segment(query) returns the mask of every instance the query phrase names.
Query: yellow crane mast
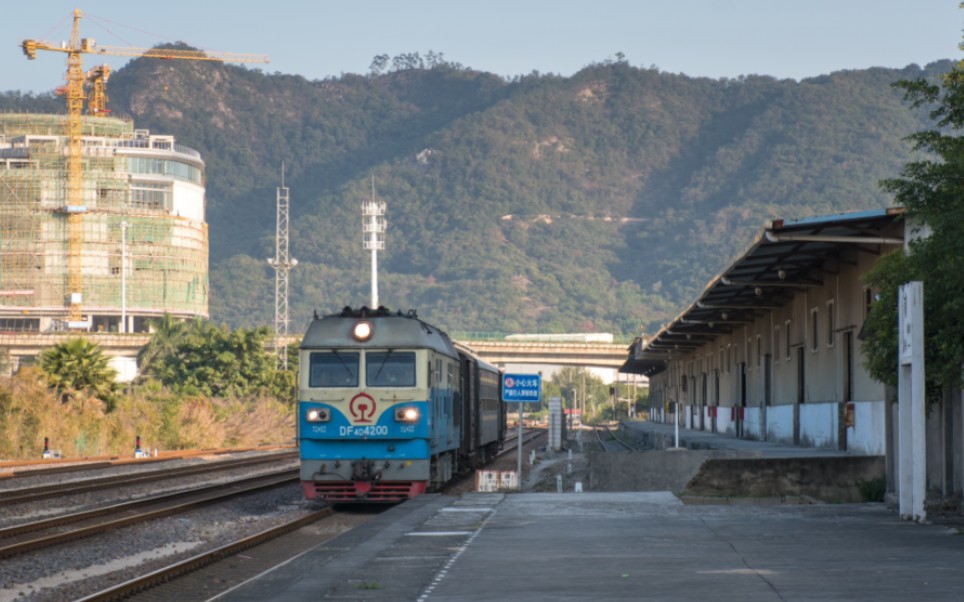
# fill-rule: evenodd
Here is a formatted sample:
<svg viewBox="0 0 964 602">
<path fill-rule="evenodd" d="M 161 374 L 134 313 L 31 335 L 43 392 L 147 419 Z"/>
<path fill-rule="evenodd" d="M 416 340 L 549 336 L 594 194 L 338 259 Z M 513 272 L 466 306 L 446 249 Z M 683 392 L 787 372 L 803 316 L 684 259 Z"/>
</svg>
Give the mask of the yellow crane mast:
<svg viewBox="0 0 964 602">
<path fill-rule="evenodd" d="M 82 69 L 82 54 L 186 60 L 268 63 L 268 58 L 263 55 L 172 49 L 98 46 L 93 39 L 79 38 L 79 23 L 84 14 L 78 9 L 74 9 L 70 41 L 65 44 L 29 39 L 23 41 L 21 46 L 28 59 L 35 59 L 38 50 L 53 51 L 67 54 L 66 92 L 67 106 L 66 132 L 67 146 L 67 200 L 63 210 L 67 215 L 67 279 L 68 329 L 86 329 L 86 322 L 82 321 L 83 284 L 82 277 L 83 216 L 86 211 L 83 194 L 82 131 L 82 116 L 86 82 L 91 91 L 88 103 L 88 113 L 99 116 L 106 113 L 106 84 L 110 75 L 110 68 L 106 65 L 93 68 L 85 75 Z"/>
<path fill-rule="evenodd" d="M 90 90 L 87 97 L 88 105 L 88 114 L 96 116 L 104 116 L 108 111 L 106 107 L 108 99 L 106 92 L 106 85 L 109 79 L 111 73 L 111 69 L 109 65 L 105 64 L 93 68 L 86 73 L 86 81 Z"/>
</svg>

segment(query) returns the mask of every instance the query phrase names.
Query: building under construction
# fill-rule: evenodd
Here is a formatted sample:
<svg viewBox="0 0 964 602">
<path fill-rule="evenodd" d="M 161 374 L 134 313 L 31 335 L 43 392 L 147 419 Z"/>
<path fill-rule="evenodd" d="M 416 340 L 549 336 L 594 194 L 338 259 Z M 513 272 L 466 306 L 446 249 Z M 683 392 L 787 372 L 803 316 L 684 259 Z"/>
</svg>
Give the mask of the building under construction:
<svg viewBox="0 0 964 602">
<path fill-rule="evenodd" d="M 198 151 L 175 143 L 174 136 L 154 135 L 118 118 L 85 116 L 81 121 L 82 203 L 68 200 L 68 150 L 66 115 L 0 114 L 0 331 L 50 332 L 69 328 L 105 332 L 146 332 L 147 321 L 167 313 L 182 318 L 208 315 L 208 239 L 205 218 L 205 165 Z M 69 315 L 80 306 L 80 320 Z"/>
</svg>

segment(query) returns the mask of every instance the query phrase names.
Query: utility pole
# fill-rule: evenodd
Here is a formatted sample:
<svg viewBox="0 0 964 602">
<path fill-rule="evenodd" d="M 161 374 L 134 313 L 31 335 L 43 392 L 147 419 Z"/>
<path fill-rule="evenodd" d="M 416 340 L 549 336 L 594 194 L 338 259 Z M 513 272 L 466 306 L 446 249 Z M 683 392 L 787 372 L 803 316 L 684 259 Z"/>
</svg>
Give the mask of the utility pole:
<svg viewBox="0 0 964 602">
<path fill-rule="evenodd" d="M 586 400 L 585 372 L 583 372 L 581 376 L 581 385 L 582 403 L 582 420 L 585 420 L 587 415 Z"/>
<path fill-rule="evenodd" d="M 127 321 L 127 282 L 126 278 L 127 270 L 127 249 L 126 249 L 128 222 L 125 220 L 120 223 L 122 236 L 121 255 L 121 322 L 117 331 L 122 334 L 128 332 Z"/>
<path fill-rule="evenodd" d="M 377 309 L 379 305 L 377 275 L 377 251 L 385 249 L 385 233 L 387 225 L 385 217 L 386 203 L 375 201 L 374 178 L 372 175 L 371 190 L 371 200 L 362 203 L 363 227 L 363 249 L 371 251 L 371 309 Z"/>
<path fill-rule="evenodd" d="M 574 419 L 578 406 L 578 400 L 576 394 L 576 388 L 571 386 L 572 399 L 571 408 L 569 418 L 569 429 L 572 430 L 574 423 Z"/>
<path fill-rule="evenodd" d="M 268 259 L 268 263 L 274 268 L 276 275 L 275 302 L 275 334 L 274 345 L 277 356 L 277 367 L 281 370 L 286 370 L 288 366 L 287 357 L 287 341 L 289 319 L 288 308 L 289 278 L 289 271 L 298 264 L 297 260 L 289 258 L 289 189 L 284 186 L 284 163 L 282 169 L 281 187 L 277 188 L 276 199 L 276 253 L 274 258 Z"/>
</svg>

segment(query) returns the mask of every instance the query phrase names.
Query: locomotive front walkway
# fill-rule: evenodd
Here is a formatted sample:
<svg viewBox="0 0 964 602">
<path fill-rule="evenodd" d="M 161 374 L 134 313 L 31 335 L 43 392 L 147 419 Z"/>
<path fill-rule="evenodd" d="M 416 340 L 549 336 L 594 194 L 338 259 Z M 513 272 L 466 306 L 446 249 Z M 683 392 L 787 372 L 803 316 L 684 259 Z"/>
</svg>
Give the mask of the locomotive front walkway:
<svg viewBox="0 0 964 602">
<path fill-rule="evenodd" d="M 964 599 L 964 539 L 957 527 L 903 523 L 883 504 L 755 505 L 688 506 L 666 491 L 633 493 L 467 494 L 457 498 L 427 494 L 387 511 L 365 525 L 239 587 L 219 598 L 232 601 L 277 600 L 336 600 L 450 602 L 597 600 L 705 600 L 742 602 L 799 600 L 958 601 Z"/>
</svg>

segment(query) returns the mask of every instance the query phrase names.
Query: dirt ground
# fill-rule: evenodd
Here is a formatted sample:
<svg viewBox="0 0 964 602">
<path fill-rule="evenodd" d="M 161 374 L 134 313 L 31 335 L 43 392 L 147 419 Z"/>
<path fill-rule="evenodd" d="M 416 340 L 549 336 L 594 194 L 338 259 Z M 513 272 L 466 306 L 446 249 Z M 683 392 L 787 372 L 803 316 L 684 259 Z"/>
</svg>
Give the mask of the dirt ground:
<svg viewBox="0 0 964 602">
<path fill-rule="evenodd" d="M 579 488 L 583 491 L 588 491 L 589 481 L 589 469 L 588 450 L 589 432 L 576 429 L 569 432 L 566 449 L 561 451 L 546 450 L 546 439 L 540 438 L 536 446 L 527 449 L 523 458 L 524 490 L 532 492 L 571 492 Z M 534 463 L 530 464 L 532 448 L 536 451 Z"/>
<path fill-rule="evenodd" d="M 567 443 L 568 448 L 572 449 L 571 470 L 568 451 L 551 451 L 546 449 L 547 437 L 543 436 L 535 438 L 524 446 L 522 462 L 522 475 L 523 491 L 532 492 L 557 492 L 557 477 L 562 475 L 562 491 L 574 491 L 576 483 L 580 483 L 584 490 L 588 490 L 589 475 L 588 454 L 583 450 L 582 439 L 589 440 L 589 433 L 569 432 L 570 439 Z M 508 453 L 485 468 L 491 471 L 518 471 L 518 453 Z M 448 495 L 458 495 L 475 491 L 474 477 L 469 477 L 445 489 L 444 493 Z"/>
</svg>

